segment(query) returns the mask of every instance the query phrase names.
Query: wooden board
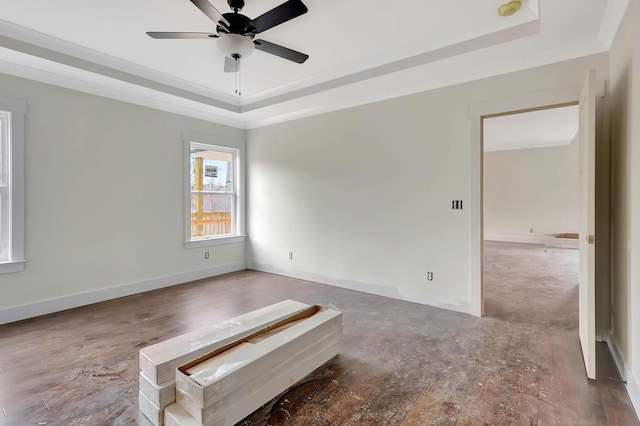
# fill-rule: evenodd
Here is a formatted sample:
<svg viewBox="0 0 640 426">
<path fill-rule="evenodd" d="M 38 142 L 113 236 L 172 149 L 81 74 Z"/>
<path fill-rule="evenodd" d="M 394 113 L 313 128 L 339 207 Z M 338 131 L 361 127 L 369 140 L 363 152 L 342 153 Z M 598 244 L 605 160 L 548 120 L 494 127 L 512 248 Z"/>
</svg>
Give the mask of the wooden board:
<svg viewBox="0 0 640 426">
<path fill-rule="evenodd" d="M 579 239 L 579 234 L 577 233 L 561 233 L 559 234 L 552 234 L 554 238 L 573 239 Z"/>
<path fill-rule="evenodd" d="M 139 357 L 140 369 L 153 384 L 161 384 L 174 379 L 175 373 L 175 368 L 203 355 L 253 333 L 310 307 L 309 305 L 291 300 L 287 300 L 282 302 L 244 314 L 217 324 L 213 324 L 147 347 L 140 350 Z"/>
<path fill-rule="evenodd" d="M 146 377 L 142 370 L 139 375 L 139 390 L 148 400 L 161 409 L 165 408 L 176 401 L 175 386 L 175 379 L 170 380 L 160 385 L 154 383 Z"/>
<path fill-rule="evenodd" d="M 193 418 L 180 404 L 174 403 L 166 408 L 164 412 L 164 426 L 200 426 L 200 423 Z"/>
<path fill-rule="evenodd" d="M 163 426 L 164 422 L 164 411 L 154 404 L 141 392 L 139 392 L 138 399 L 139 406 L 139 410 L 145 415 L 150 422 L 156 426 Z"/>
</svg>

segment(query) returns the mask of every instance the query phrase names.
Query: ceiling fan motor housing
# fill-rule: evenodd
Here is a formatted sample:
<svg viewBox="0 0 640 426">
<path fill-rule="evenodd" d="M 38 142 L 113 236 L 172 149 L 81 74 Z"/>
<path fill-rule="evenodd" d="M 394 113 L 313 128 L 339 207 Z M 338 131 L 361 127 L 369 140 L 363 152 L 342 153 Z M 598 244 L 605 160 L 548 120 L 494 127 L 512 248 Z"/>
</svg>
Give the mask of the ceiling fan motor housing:
<svg viewBox="0 0 640 426">
<path fill-rule="evenodd" d="M 255 36 L 255 29 L 250 24 L 251 19 L 244 15 L 236 13 L 226 13 L 222 15 L 230 23 L 228 29 L 218 25 L 217 30 L 218 34 L 237 34 L 249 37 L 252 40 Z"/>
</svg>

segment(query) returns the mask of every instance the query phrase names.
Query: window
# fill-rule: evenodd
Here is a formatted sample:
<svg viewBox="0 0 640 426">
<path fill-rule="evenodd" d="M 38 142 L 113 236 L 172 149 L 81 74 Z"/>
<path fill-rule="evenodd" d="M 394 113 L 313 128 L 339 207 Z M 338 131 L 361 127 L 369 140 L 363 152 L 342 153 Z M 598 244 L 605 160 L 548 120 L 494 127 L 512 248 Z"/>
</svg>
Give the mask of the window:
<svg viewBox="0 0 640 426">
<path fill-rule="evenodd" d="M 194 243 L 201 242 L 205 244 L 224 242 L 233 242 L 235 237 L 240 237 L 240 200 L 238 188 L 239 172 L 239 150 L 235 149 L 194 142 L 189 142 L 189 166 L 188 187 L 189 185 L 187 243 Z"/>
<path fill-rule="evenodd" d="M 23 157 L 24 117 L 26 106 L 25 102 L 0 97 L 0 273 L 17 272 L 24 269 L 24 185 Z"/>
</svg>

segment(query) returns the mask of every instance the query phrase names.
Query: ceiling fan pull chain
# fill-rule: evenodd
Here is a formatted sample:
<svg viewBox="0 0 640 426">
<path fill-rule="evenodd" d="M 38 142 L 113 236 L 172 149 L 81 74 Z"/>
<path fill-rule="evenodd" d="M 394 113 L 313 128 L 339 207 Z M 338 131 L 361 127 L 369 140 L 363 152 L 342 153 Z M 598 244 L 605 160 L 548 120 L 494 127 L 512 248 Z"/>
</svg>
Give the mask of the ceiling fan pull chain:
<svg viewBox="0 0 640 426">
<path fill-rule="evenodd" d="M 236 80 L 236 94 L 241 97 L 241 63 L 240 58 L 236 58 L 237 67 Z"/>
</svg>

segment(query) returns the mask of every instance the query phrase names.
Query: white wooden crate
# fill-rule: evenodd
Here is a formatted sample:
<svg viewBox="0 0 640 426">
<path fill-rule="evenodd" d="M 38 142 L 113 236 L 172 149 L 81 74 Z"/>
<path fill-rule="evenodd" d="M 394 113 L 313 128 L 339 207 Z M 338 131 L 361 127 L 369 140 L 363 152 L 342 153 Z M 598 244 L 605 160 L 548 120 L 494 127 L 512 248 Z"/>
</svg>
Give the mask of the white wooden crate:
<svg viewBox="0 0 640 426">
<path fill-rule="evenodd" d="M 258 337 L 240 343 L 220 353 L 216 351 L 176 370 L 176 391 L 178 404 L 199 424 L 216 425 L 232 425 L 319 367 L 338 353 L 338 343 L 342 333 L 342 313 L 336 310 L 316 307 L 313 315 L 286 325 Z"/>
</svg>

